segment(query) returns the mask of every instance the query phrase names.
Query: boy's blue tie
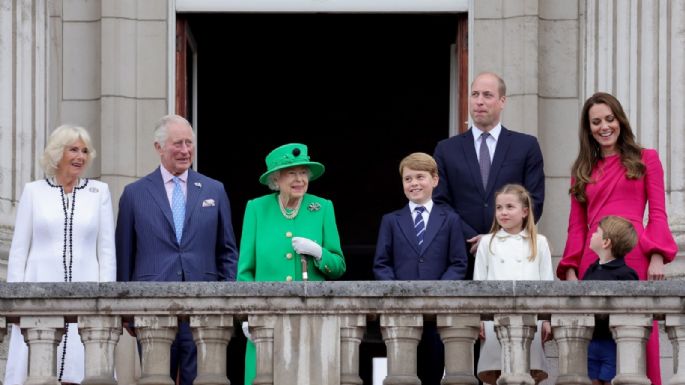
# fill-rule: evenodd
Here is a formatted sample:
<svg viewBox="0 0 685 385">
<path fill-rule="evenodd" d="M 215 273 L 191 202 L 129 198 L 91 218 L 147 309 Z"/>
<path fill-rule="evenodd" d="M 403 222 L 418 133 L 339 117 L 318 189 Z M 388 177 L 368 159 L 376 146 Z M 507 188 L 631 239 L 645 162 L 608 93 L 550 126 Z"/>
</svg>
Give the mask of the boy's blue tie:
<svg viewBox="0 0 685 385">
<path fill-rule="evenodd" d="M 415 209 L 417 215 L 416 216 L 414 221 L 414 225 L 417 236 L 418 245 L 421 247 L 423 242 L 425 230 L 425 225 L 422 214 L 426 209 L 422 206 L 417 206 Z"/>
<path fill-rule="evenodd" d="M 177 240 L 179 244 L 181 240 L 185 215 L 185 198 L 181 186 L 181 179 L 175 176 L 173 177 L 174 187 L 172 197 L 172 211 L 176 235 Z"/>
</svg>

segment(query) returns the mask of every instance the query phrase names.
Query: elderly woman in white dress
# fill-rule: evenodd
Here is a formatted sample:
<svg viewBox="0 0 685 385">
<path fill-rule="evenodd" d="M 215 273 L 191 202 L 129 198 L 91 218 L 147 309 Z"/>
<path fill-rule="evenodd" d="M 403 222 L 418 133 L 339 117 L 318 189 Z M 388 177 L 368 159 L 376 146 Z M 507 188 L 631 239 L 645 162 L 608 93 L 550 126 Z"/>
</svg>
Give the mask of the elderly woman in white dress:
<svg viewBox="0 0 685 385">
<path fill-rule="evenodd" d="M 114 281 L 116 277 L 116 265 L 114 239 L 114 225 L 110 194 L 107 184 L 82 177 L 84 171 L 95 156 L 89 133 L 81 127 L 64 125 L 53 130 L 40 163 L 47 177 L 26 184 L 18 204 L 15 228 L 9 256 L 7 282 L 97 282 Z M 76 324 L 67 324 L 68 331 L 62 339 L 57 352 L 57 379 L 64 384 L 80 383 L 84 376 L 84 350 Z M 19 385 L 25 382 L 27 375 L 28 349 L 17 325 L 13 325 L 4 385 Z"/>
</svg>

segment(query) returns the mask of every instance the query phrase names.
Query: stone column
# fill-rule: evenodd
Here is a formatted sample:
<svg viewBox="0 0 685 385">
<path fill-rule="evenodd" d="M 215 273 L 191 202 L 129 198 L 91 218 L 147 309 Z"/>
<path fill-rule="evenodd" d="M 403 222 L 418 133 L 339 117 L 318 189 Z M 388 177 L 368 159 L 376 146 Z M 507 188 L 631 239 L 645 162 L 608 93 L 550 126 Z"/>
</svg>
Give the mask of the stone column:
<svg viewBox="0 0 685 385">
<path fill-rule="evenodd" d="M 116 385 L 117 383 L 114 377 L 114 350 L 122 332 L 122 327 L 121 318 L 117 316 L 78 316 L 79 334 L 84 345 L 85 365 L 84 379 L 81 385 Z"/>
<path fill-rule="evenodd" d="M 464 314 L 462 315 L 437 315 L 437 326 L 442 340 L 444 344 L 446 373 L 442 383 L 444 385 L 475 385 L 479 382 L 474 375 L 473 371 L 474 365 L 474 354 L 473 350 L 475 341 L 478 337 L 480 328 L 480 315 Z"/>
<path fill-rule="evenodd" d="M 340 317 L 340 336 L 341 342 L 340 349 L 341 361 L 340 368 L 341 366 L 340 385 L 360 385 L 363 383 L 359 375 L 359 347 L 365 331 L 366 319 L 365 315 L 345 315 Z"/>
<path fill-rule="evenodd" d="M 497 381 L 497 385 L 534 385 L 534 381 L 530 374 L 530 347 L 536 328 L 537 316 L 530 314 L 506 314 L 502 315 L 494 315 L 494 321 L 495 331 L 502 348 L 502 372 L 501 376 Z"/>
<path fill-rule="evenodd" d="M 57 347 L 63 337 L 65 324 L 63 317 L 43 316 L 28 316 L 20 318 L 20 326 L 29 349 L 29 372 L 25 385 L 60 385 L 56 376 L 56 355 Z"/>
<path fill-rule="evenodd" d="M 192 384 L 197 385 L 230 385 L 226 371 L 226 358 L 227 346 L 233 334 L 233 317 L 226 315 L 200 315 L 190 317 L 190 325 L 197 348 L 197 376 Z"/>
<path fill-rule="evenodd" d="M 274 363 L 273 358 L 274 348 L 274 328 L 277 320 L 277 316 L 265 315 L 255 315 L 248 318 L 249 330 L 255 345 L 256 353 L 256 374 L 252 384 L 257 385 L 274 385 Z"/>
<path fill-rule="evenodd" d="M 2 343 L 7 332 L 7 326 L 5 317 L 0 317 L 0 343 Z M 0 379 L 0 385 L 3 385 L 2 381 Z"/>
<path fill-rule="evenodd" d="M 170 348 L 175 338 L 177 331 L 177 318 L 172 316 L 135 316 L 135 330 L 141 345 L 142 355 L 142 360 L 141 377 L 137 385 L 174 385 L 174 381 L 171 379 L 169 370 L 170 366 Z"/>
<path fill-rule="evenodd" d="M 646 343 L 651 332 L 651 328 L 653 323 L 651 315 L 643 314 L 638 314 L 634 315 L 628 314 L 612 314 L 609 321 L 613 337 L 617 345 L 617 358 L 616 368 L 617 374 L 611 385 L 650 385 L 650 381 L 646 376 Z"/>
<path fill-rule="evenodd" d="M 420 385 L 421 383 L 417 375 L 417 347 L 422 334 L 423 319 L 423 315 L 387 315 L 383 314 L 380 320 L 381 332 L 387 348 L 388 370 L 386 379 L 383 381 L 383 385 Z"/>
<path fill-rule="evenodd" d="M 559 355 L 559 375 L 556 382 L 557 385 L 590 385 L 592 381 L 588 378 L 587 367 L 587 352 L 589 343 L 592 337 L 594 325 L 594 316 L 590 315 L 574 314 L 566 315 L 552 315 L 551 321 L 554 337 L 557 343 Z"/>
<path fill-rule="evenodd" d="M 681 353 L 685 352 L 685 315 L 679 314 L 667 314 L 665 323 L 668 336 L 672 343 L 673 349 L 673 364 L 674 376 L 669 380 L 669 385 L 685 385 L 685 356 L 681 356 Z"/>
</svg>

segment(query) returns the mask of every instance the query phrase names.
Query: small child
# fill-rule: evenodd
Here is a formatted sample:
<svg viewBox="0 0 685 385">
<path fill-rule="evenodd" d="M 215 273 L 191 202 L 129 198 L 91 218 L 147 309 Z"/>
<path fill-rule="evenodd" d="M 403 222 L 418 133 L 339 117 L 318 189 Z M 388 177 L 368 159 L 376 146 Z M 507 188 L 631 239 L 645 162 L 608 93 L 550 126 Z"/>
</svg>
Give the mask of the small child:
<svg viewBox="0 0 685 385">
<path fill-rule="evenodd" d="M 399 210 L 383 215 L 377 242 L 373 271 L 377 280 L 460 280 L 465 277 L 467 266 L 467 258 L 460 217 L 449 207 L 432 202 L 432 193 L 439 181 L 436 161 L 430 155 L 423 153 L 412 153 L 402 160 L 399 167 L 405 195 L 410 202 Z M 424 385 L 439 385 L 444 371 L 444 349 L 434 322 L 425 324 L 422 339 L 419 345 L 418 361 L 418 375 Z"/>
<path fill-rule="evenodd" d="M 477 250 L 474 271 L 474 280 L 554 280 L 550 249 L 546 238 L 538 233 L 534 222 L 533 203 L 529 193 L 523 186 L 516 184 L 507 184 L 495 194 L 495 217 L 490 233 L 482 237 Z M 501 347 L 494 330 L 494 322 L 488 321 L 482 323 L 481 334 L 482 341 L 477 373 L 480 380 L 489 384 L 495 384 L 501 373 Z M 538 321 L 537 331 L 531 344 L 530 361 L 531 375 L 537 384 L 548 377 L 547 366 L 542 344 L 551 338 L 551 328 L 549 322 Z"/>
<path fill-rule="evenodd" d="M 638 280 L 638 276 L 635 270 L 626 265 L 623 258 L 634 248 L 637 242 L 637 234 L 631 222 L 618 216 L 606 216 L 600 221 L 596 230 L 592 235 L 590 241 L 590 247 L 599 257 L 597 261 L 589 267 L 582 278 L 584 280 Z M 593 385 L 609 385 L 616 374 L 616 345 L 612 337 L 609 327 L 608 317 L 598 317 L 588 351 L 588 373 Z"/>
</svg>

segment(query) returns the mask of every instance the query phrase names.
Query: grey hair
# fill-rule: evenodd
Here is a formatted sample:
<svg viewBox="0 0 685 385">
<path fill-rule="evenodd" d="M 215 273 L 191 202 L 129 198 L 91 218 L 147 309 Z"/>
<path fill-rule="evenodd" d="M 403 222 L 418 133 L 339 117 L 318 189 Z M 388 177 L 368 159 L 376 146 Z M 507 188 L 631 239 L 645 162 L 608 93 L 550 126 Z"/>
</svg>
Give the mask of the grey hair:
<svg viewBox="0 0 685 385">
<path fill-rule="evenodd" d="M 157 123 L 154 130 L 154 142 L 158 144 L 163 147 L 168 137 L 168 128 L 169 124 L 174 123 L 182 124 L 186 125 L 191 128 L 191 130 L 193 133 L 193 140 L 195 137 L 195 133 L 191 125 L 188 120 L 181 116 L 173 114 L 169 114 L 161 118 Z"/>
<path fill-rule="evenodd" d="M 59 163 L 63 157 L 65 148 L 73 144 L 80 139 L 85 145 L 88 151 L 84 166 L 87 167 L 96 155 L 96 151 L 94 150 L 90 136 L 84 128 L 79 126 L 69 124 L 65 124 L 58 127 L 51 133 L 43 153 L 40 160 L 40 165 L 47 177 L 51 177 L 56 174 Z"/>
<path fill-rule="evenodd" d="M 280 169 L 282 170 L 277 170 L 268 175 L 268 188 L 274 191 L 280 191 L 280 188 L 278 184 L 278 180 L 280 176 L 281 171 L 286 169 Z M 312 173 L 311 169 L 309 167 L 305 166 L 307 168 L 308 174 L 308 179 L 311 179 Z M 294 166 L 297 167 L 299 166 Z"/>
</svg>

